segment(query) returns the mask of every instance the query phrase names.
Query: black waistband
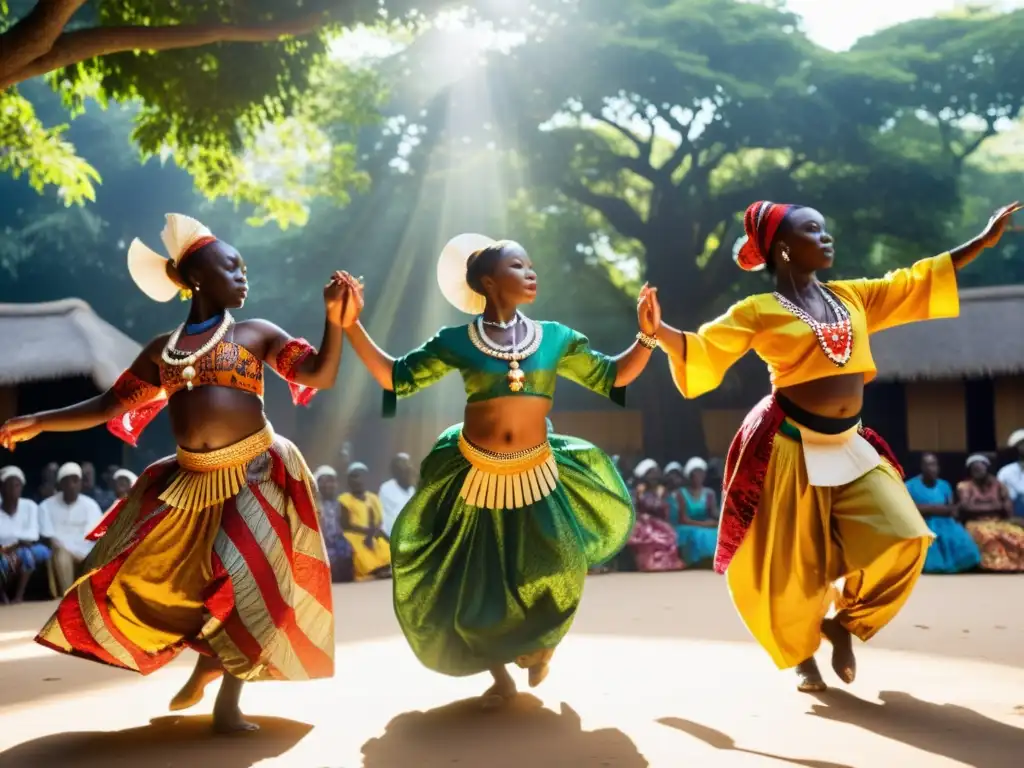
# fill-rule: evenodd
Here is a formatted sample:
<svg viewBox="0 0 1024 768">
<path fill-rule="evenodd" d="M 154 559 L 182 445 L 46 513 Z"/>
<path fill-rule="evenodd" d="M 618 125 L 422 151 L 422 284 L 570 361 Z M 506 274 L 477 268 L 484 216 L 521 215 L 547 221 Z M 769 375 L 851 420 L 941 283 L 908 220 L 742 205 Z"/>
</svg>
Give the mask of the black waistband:
<svg viewBox="0 0 1024 768">
<path fill-rule="evenodd" d="M 813 413 L 802 408 L 780 392 L 776 392 L 774 396 L 780 408 L 786 416 L 801 425 L 820 434 L 831 435 L 840 434 L 857 425 L 860 421 L 860 413 L 850 417 L 839 418 L 827 417 Z"/>
</svg>

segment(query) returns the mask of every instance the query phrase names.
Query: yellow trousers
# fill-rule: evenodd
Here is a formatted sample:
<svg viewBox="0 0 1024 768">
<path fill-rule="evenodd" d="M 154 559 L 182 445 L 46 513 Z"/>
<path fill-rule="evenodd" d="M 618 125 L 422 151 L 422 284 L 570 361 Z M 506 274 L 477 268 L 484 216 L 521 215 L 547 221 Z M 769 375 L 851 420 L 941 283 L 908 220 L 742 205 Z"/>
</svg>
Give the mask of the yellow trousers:
<svg viewBox="0 0 1024 768">
<path fill-rule="evenodd" d="M 837 487 L 810 487 L 799 442 L 779 432 L 775 437 L 757 515 L 726 572 L 731 597 L 747 628 L 780 669 L 792 667 L 813 656 L 821 643 L 820 626 L 834 594 L 832 584 L 842 578 L 846 581 L 836 601 L 839 622 L 861 640 L 868 640 L 892 619 L 906 601 L 921 572 L 933 536 L 910 497 L 898 473 L 887 461 L 850 484 Z"/>
</svg>

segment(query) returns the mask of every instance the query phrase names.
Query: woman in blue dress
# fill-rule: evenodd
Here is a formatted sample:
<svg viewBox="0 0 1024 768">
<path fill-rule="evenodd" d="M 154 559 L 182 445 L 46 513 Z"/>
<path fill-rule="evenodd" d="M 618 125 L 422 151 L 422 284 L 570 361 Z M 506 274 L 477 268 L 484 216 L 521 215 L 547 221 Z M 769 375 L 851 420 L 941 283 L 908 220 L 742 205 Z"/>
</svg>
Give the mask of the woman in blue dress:
<svg viewBox="0 0 1024 768">
<path fill-rule="evenodd" d="M 939 477 L 939 463 L 935 454 L 925 453 L 921 461 L 921 474 L 906 481 L 907 490 L 923 516 L 929 528 L 936 536 L 928 551 L 924 569 L 925 573 L 953 574 L 972 570 L 980 566 L 981 558 L 979 548 L 970 534 L 956 518 L 957 507 L 954 502 L 953 490 L 948 482 Z"/>
<path fill-rule="evenodd" d="M 670 522 L 675 526 L 680 554 L 683 561 L 689 566 L 707 562 L 713 559 L 717 542 L 718 504 L 714 491 L 704 485 L 707 471 L 707 463 L 699 457 L 693 457 L 680 469 L 677 464 L 666 466 L 666 474 L 670 474 L 670 469 L 680 470 L 684 482 L 669 496 Z"/>
</svg>

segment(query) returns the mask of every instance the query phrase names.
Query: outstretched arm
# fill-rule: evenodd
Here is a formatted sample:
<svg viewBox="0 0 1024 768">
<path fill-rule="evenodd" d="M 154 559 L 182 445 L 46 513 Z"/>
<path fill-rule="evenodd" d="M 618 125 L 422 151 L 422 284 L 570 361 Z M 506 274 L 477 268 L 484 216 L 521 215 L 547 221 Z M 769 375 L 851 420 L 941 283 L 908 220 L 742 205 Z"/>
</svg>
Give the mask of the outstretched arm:
<svg viewBox="0 0 1024 768">
<path fill-rule="evenodd" d="M 133 406 L 142 404 L 142 400 L 133 397 L 134 393 L 119 391 L 134 379 L 138 386 L 147 388 L 153 393 L 158 392 L 160 387 L 159 371 L 156 361 L 167 340 L 167 336 L 163 335 L 151 341 L 113 387 L 95 397 L 67 407 L 14 418 L 0 427 L 0 446 L 13 451 L 16 444 L 30 439 L 43 432 L 67 432 L 80 431 L 101 425 L 128 412 Z"/>
<path fill-rule="evenodd" d="M 1017 201 L 999 209 L 993 214 L 984 230 L 977 236 L 971 240 L 950 251 L 950 255 L 954 268 L 958 271 L 975 259 L 983 250 L 993 247 L 999 242 L 1007 225 L 1011 220 L 1014 213 L 1024 209 L 1024 205 Z"/>
</svg>

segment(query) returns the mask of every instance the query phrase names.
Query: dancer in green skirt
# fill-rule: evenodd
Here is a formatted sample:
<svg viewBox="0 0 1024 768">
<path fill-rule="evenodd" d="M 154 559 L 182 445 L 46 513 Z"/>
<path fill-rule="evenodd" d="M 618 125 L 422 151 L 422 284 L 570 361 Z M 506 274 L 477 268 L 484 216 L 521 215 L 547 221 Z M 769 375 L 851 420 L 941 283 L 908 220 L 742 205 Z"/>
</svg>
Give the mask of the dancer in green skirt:
<svg viewBox="0 0 1024 768">
<path fill-rule="evenodd" d="M 495 680 L 482 701 L 487 708 L 501 705 L 516 695 L 516 685 L 505 667 L 512 662 L 528 670 L 531 687 L 545 679 L 554 649 L 568 631 L 579 606 L 587 570 L 615 556 L 624 545 L 635 521 L 629 493 L 608 455 L 581 439 L 547 433 L 546 422 L 559 375 L 623 404 L 623 389 L 643 371 L 655 346 L 660 317 L 652 290 L 645 285 L 638 299 L 639 332 L 633 345 L 614 359 L 591 349 L 587 337 L 559 323 L 531 321 L 517 309 L 536 298 L 537 279 L 527 252 L 515 242 L 490 240 L 478 235 L 460 235 L 445 247 L 438 265 L 438 281 L 444 295 L 457 308 L 476 317 L 467 325 L 444 328 L 419 348 L 396 360 L 378 348 L 358 321 L 347 332 L 353 347 L 385 392 L 385 415 L 393 414 L 397 398 L 412 395 L 456 370 L 463 376 L 467 397 L 464 422 L 446 430 L 421 465 L 421 485 L 397 518 L 391 537 L 395 611 L 415 655 L 430 669 L 457 677 L 489 671 Z M 347 275 L 348 289 L 362 304 L 361 284 Z"/>
</svg>

